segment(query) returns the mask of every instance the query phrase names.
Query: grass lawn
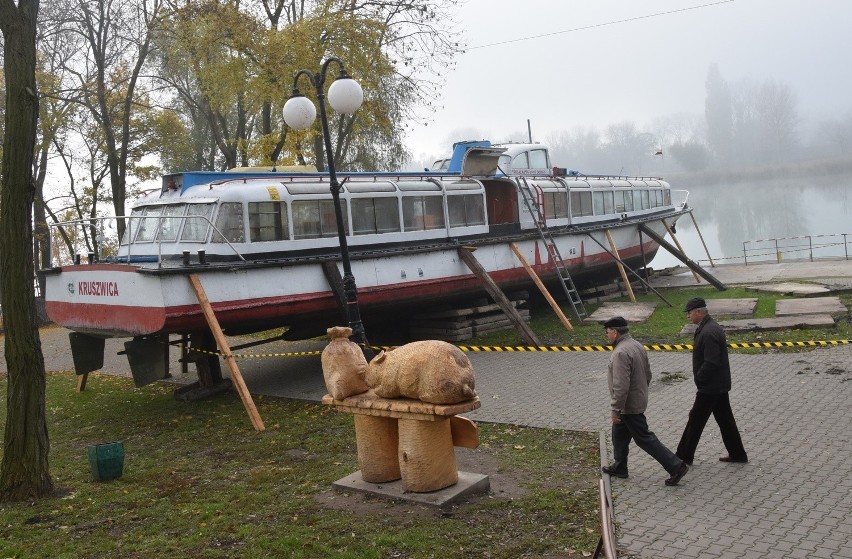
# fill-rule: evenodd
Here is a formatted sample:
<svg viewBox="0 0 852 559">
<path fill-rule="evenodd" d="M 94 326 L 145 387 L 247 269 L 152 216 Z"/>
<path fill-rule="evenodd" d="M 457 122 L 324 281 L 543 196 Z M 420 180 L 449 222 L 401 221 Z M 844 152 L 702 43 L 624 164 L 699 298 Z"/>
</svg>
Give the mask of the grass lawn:
<svg viewBox="0 0 852 559">
<path fill-rule="evenodd" d="M 457 449 L 460 470 L 490 474 L 492 493 L 444 510 L 338 492 L 330 484 L 358 469 L 352 417 L 319 405 L 261 397 L 255 399 L 268 431 L 254 433 L 235 393 L 196 403 L 176 402 L 171 394 L 173 386 L 158 383 L 137 390 L 127 378 L 100 375 L 78 394 L 72 372 L 49 373 L 46 403 L 51 444 L 50 465 L 58 496 L 31 503 L 0 504 L 0 558 L 174 557 L 187 558 L 241 557 L 347 558 L 574 557 L 590 556 L 598 540 L 598 434 L 481 423 L 482 445 L 477 450 Z M 124 474 L 119 480 L 94 482 L 85 453 L 88 444 L 122 440 L 125 450 Z M 6 379 L 0 379 L 0 393 L 6 394 Z M 5 424 L 5 405 L 0 410 L 0 424 Z"/>
<path fill-rule="evenodd" d="M 764 318 L 775 317 L 775 300 L 794 298 L 775 294 L 751 291 L 741 288 L 730 288 L 725 291 L 719 291 L 711 287 L 697 288 L 674 288 L 657 290 L 671 303 L 671 307 L 651 291 L 648 295 L 635 290 L 637 302 L 657 303 L 657 308 L 646 322 L 630 324 L 631 335 L 646 344 L 675 344 L 692 343 L 692 335 L 681 336 L 680 331 L 687 323 L 684 305 L 691 297 L 702 297 L 708 299 L 758 298 L 754 318 Z M 607 341 L 600 324 L 584 325 L 577 320 L 567 303 L 560 306 L 574 327 L 574 331 L 568 331 L 562 324 L 548 305 L 538 303 L 532 307 L 530 325 L 545 345 L 606 345 Z M 836 317 L 836 327 L 832 329 L 806 329 L 754 332 L 739 332 L 726 334 L 730 343 L 782 341 L 798 341 L 852 339 L 852 314 L 848 313 L 844 316 Z M 503 330 L 465 342 L 461 345 L 502 346 L 527 345 L 516 330 Z M 847 309 L 852 310 L 852 293 L 843 293 L 838 296 Z M 586 311 L 590 314 L 600 307 L 601 303 L 585 303 Z M 630 302 L 627 296 L 610 300 L 616 302 Z"/>
</svg>

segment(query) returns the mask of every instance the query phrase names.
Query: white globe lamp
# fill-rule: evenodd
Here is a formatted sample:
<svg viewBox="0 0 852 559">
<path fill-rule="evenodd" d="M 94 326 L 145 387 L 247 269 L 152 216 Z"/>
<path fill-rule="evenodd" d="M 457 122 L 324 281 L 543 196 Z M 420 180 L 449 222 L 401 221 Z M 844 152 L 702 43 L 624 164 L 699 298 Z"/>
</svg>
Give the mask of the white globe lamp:
<svg viewBox="0 0 852 559">
<path fill-rule="evenodd" d="M 330 87 L 328 91 L 328 100 L 333 109 L 339 113 L 351 115 L 362 105 L 363 99 L 363 91 L 359 83 L 354 79 L 347 77 L 343 77 L 335 80 Z"/>
<path fill-rule="evenodd" d="M 299 130 L 309 129 L 316 117 L 316 109 L 313 103 L 305 96 L 299 95 L 290 98 L 285 104 L 283 108 L 283 117 L 287 125 L 291 128 Z"/>
</svg>

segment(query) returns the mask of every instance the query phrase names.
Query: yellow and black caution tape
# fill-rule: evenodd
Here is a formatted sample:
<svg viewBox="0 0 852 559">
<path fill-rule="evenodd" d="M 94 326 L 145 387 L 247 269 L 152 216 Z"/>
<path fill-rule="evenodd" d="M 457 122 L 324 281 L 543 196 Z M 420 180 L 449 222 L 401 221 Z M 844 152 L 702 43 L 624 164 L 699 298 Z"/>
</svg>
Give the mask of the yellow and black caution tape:
<svg viewBox="0 0 852 559">
<path fill-rule="evenodd" d="M 755 342 L 733 343 L 727 345 L 733 349 L 747 348 L 771 348 L 794 347 L 822 347 L 844 345 L 852 344 L 852 340 L 826 340 L 822 341 L 794 341 L 778 342 Z"/>
<path fill-rule="evenodd" d="M 522 346 L 475 346 L 457 345 L 459 349 L 465 352 L 525 353 L 538 352 L 604 352 L 613 350 L 611 345 L 580 345 Z M 808 347 L 828 347 L 852 344 L 852 340 L 843 339 L 841 340 L 783 341 L 771 342 L 753 342 L 729 343 L 728 347 L 734 349 Z M 241 353 L 228 356 L 219 352 L 204 350 L 196 348 L 187 348 L 188 352 L 199 353 L 221 357 L 231 357 L 237 359 L 268 358 L 314 356 L 321 355 L 322 350 L 303 351 L 299 352 L 249 354 Z M 644 346 L 646 350 L 663 352 L 674 351 L 690 351 L 694 348 L 692 344 L 648 344 Z M 393 346 L 369 346 L 373 351 L 389 350 Z"/>
</svg>

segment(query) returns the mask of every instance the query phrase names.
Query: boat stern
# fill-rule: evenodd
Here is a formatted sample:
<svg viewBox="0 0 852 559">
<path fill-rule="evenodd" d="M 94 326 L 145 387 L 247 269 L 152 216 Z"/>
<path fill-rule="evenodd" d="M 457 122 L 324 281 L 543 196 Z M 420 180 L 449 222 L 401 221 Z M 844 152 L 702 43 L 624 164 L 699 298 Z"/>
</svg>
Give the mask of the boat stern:
<svg viewBox="0 0 852 559">
<path fill-rule="evenodd" d="M 102 337 L 128 337 L 156 333 L 163 329 L 166 319 L 166 313 L 159 278 L 155 276 L 139 274 L 137 266 L 113 264 L 91 264 L 66 266 L 46 272 L 45 306 L 49 319 L 59 325 L 74 331 Z"/>
</svg>

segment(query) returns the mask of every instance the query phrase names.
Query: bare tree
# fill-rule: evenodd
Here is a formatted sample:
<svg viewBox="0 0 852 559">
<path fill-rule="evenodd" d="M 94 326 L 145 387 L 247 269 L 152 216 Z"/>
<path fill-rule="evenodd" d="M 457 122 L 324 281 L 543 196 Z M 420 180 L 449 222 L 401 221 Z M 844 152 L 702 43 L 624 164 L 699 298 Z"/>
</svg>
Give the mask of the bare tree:
<svg viewBox="0 0 852 559">
<path fill-rule="evenodd" d="M 710 149 L 719 165 L 728 163 L 731 157 L 733 147 L 734 121 L 733 106 L 731 93 L 728 85 L 721 75 L 718 66 L 714 63 L 709 68 L 705 84 L 706 91 L 705 106 L 705 116 L 707 124 L 707 141 Z"/>
<path fill-rule="evenodd" d="M 32 174 L 38 112 L 36 76 L 36 29 L 39 0 L 0 0 L 0 26 L 4 41 L 4 67 L 6 79 L 4 142 L 0 191 L 0 249 L 4 262 L 0 276 L 5 331 L 5 356 L 8 368 L 7 416 L 4 434 L 4 449 L 0 478 L 0 500 L 24 500 L 53 494 L 53 485 L 48 466 L 49 440 L 46 421 L 45 398 L 46 379 L 44 361 L 39 338 L 33 287 L 33 245 L 32 210 L 35 188 Z"/>
<path fill-rule="evenodd" d="M 797 141 L 797 127 L 798 123 L 797 100 L 796 96 L 790 87 L 786 84 L 773 79 L 768 79 L 758 88 L 756 103 L 758 115 L 757 121 L 759 128 L 758 133 L 762 150 L 761 156 L 764 161 L 777 162 L 791 155 Z"/>
<path fill-rule="evenodd" d="M 69 74 L 75 77 L 73 87 L 66 92 L 69 98 L 83 105 L 92 115 L 100 131 L 99 141 L 103 141 L 111 188 L 113 208 L 116 215 L 124 215 L 128 186 L 128 176 L 132 174 L 134 143 L 133 119 L 141 95 L 142 70 L 151 51 L 152 30 L 160 9 L 160 0 L 76 0 L 61 22 L 65 29 L 77 35 L 80 47 L 78 56 L 63 67 Z M 118 235 L 123 235 L 125 223 L 118 221 Z"/>
</svg>

